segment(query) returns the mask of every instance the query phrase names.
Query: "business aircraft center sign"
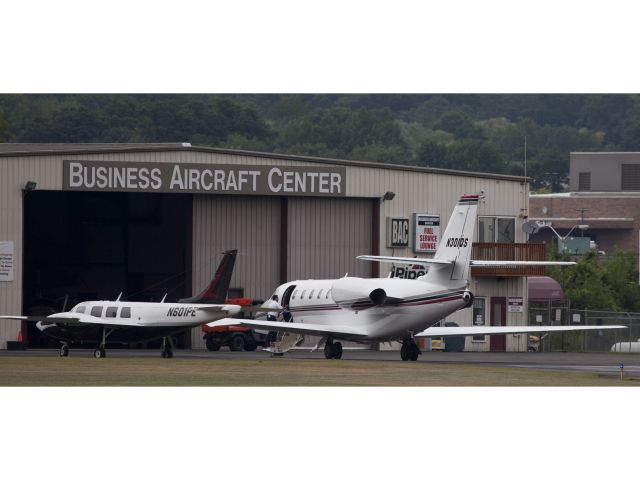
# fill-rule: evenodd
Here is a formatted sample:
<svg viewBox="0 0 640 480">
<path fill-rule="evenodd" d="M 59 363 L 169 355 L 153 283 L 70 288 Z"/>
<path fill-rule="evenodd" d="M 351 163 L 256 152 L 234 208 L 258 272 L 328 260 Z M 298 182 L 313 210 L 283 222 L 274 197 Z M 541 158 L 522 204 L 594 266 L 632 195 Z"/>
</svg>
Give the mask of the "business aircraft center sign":
<svg viewBox="0 0 640 480">
<path fill-rule="evenodd" d="M 346 167 L 306 167 L 251 165 L 222 165 L 175 163 L 79 161 L 65 160 L 63 164 L 63 190 L 92 191 L 108 191 L 180 193 L 212 193 L 256 195 L 345 196 L 346 180 Z"/>
</svg>

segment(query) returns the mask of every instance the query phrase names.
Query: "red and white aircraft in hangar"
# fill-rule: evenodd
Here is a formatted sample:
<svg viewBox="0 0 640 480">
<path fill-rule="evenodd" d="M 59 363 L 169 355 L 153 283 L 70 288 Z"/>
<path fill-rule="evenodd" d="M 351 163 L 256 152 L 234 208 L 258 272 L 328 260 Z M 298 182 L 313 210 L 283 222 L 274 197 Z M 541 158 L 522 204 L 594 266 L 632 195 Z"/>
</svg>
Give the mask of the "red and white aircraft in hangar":
<svg viewBox="0 0 640 480">
<path fill-rule="evenodd" d="M 570 326 L 548 327 L 529 326 L 485 327 L 431 327 L 457 310 L 472 307 L 474 295 L 468 288 L 470 265 L 487 266 L 525 266 L 574 265 L 575 262 L 478 261 L 470 259 L 471 249 L 480 195 L 462 195 L 458 201 L 433 259 L 362 255 L 356 258 L 364 260 L 410 264 L 423 264 L 429 266 L 428 273 L 416 280 L 393 278 L 365 278 L 348 277 L 326 280 L 301 280 L 282 284 L 275 291 L 283 308 L 291 313 L 291 321 L 269 321 L 257 319 L 224 319 L 208 324 L 213 326 L 238 325 L 265 330 L 290 333 L 294 335 L 305 334 L 321 336 L 322 340 L 314 349 L 324 344 L 325 358 L 342 358 L 342 346 L 338 339 L 366 343 L 397 340 L 402 341 L 401 356 L 403 360 L 417 360 L 420 353 L 413 337 L 467 336 L 515 333 L 546 332 L 625 328 L 621 326 Z M 287 343 L 290 349 L 298 342 L 292 341 Z"/>
</svg>

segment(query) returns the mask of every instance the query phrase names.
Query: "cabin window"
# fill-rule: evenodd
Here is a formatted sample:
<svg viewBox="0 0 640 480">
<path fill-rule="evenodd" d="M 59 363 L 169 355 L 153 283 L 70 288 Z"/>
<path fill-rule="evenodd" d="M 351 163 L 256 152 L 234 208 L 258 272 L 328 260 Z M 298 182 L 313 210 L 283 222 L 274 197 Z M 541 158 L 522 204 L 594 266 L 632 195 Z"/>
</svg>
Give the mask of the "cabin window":
<svg viewBox="0 0 640 480">
<path fill-rule="evenodd" d="M 131 307 L 122 307 L 120 316 L 122 317 L 120 318 L 131 318 Z"/>
<path fill-rule="evenodd" d="M 106 310 L 105 318 L 116 318 L 117 314 L 117 311 L 118 307 L 108 307 Z"/>
<path fill-rule="evenodd" d="M 297 292 L 297 290 L 294 290 L 294 291 L 291 297 L 292 300 L 295 300 Z"/>
<path fill-rule="evenodd" d="M 312 289 L 309 294 L 309 299 L 312 299 L 313 298 L 314 290 Z"/>
<path fill-rule="evenodd" d="M 91 310 L 91 315 L 95 317 L 101 317 L 102 315 L 102 313 L 103 307 L 99 306 L 93 306 Z"/>
<path fill-rule="evenodd" d="M 326 294 L 326 299 L 329 299 L 331 291 L 331 289 L 329 289 Z"/>
<path fill-rule="evenodd" d="M 78 313 L 84 313 L 86 308 L 83 304 L 82 306 L 77 306 L 75 310 Z"/>
<path fill-rule="evenodd" d="M 323 289 L 322 289 L 318 292 L 317 299 L 320 299 L 322 297 Z"/>
<path fill-rule="evenodd" d="M 305 296 L 306 292 L 306 290 L 303 290 L 300 297 L 301 301 Z"/>
</svg>

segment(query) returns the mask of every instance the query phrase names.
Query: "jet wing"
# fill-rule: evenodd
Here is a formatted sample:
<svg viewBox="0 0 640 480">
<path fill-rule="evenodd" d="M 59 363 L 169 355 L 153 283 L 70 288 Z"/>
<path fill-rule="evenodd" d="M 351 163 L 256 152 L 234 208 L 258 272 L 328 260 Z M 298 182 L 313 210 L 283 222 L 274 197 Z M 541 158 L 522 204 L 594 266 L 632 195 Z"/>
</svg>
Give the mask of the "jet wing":
<svg viewBox="0 0 640 480">
<path fill-rule="evenodd" d="M 337 335 L 344 337 L 362 338 L 367 337 L 367 332 L 354 327 L 341 325 L 330 325 L 310 324 L 295 322 L 267 321 L 244 319 L 223 319 L 206 324 L 210 327 L 229 326 L 243 326 L 263 330 L 283 332 L 290 332 L 303 334 L 324 336 L 329 335 Z"/>
<path fill-rule="evenodd" d="M 507 326 L 467 327 L 432 327 L 414 336 L 419 337 L 465 336 L 478 335 L 507 334 L 542 333 L 563 332 L 593 330 L 623 329 L 628 327 L 616 325 L 604 326 Z"/>
</svg>

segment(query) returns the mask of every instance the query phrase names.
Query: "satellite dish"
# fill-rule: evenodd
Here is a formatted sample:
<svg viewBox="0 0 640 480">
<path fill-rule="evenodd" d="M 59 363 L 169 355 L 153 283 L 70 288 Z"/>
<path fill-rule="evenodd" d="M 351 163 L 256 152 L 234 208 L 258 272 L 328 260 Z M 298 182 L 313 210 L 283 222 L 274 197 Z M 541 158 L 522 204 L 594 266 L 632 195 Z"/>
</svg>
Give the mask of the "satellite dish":
<svg viewBox="0 0 640 480">
<path fill-rule="evenodd" d="M 523 223 L 522 228 L 523 232 L 527 234 L 532 235 L 538 232 L 540 228 L 540 225 L 534 220 L 530 220 L 528 221 Z"/>
</svg>

